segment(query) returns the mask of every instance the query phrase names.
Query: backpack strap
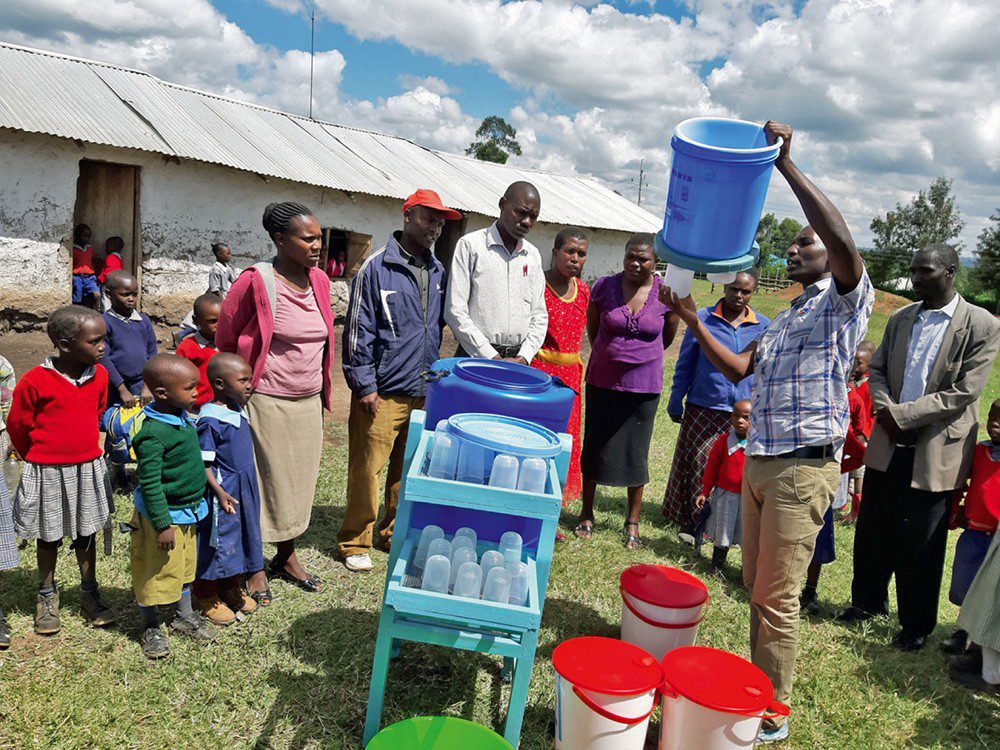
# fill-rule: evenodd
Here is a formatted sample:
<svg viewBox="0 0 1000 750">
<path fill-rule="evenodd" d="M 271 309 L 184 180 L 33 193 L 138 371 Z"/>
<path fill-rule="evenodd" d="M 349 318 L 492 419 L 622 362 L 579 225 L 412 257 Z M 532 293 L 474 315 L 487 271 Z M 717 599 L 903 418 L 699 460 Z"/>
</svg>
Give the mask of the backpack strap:
<svg viewBox="0 0 1000 750">
<path fill-rule="evenodd" d="M 264 284 L 266 293 L 272 316 L 274 316 L 276 311 L 276 284 L 273 271 L 273 258 L 272 260 L 264 261 L 257 263 L 252 266 L 261 276 Z"/>
</svg>

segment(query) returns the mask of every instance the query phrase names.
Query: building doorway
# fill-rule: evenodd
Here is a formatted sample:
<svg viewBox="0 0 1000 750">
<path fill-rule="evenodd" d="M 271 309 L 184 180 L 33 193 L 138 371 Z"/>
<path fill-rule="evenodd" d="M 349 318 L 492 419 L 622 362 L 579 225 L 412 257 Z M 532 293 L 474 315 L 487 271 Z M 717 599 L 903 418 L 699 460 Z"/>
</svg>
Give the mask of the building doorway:
<svg viewBox="0 0 1000 750">
<path fill-rule="evenodd" d="M 443 265 L 446 270 L 450 270 L 450 267 L 457 242 L 466 232 L 467 222 L 467 217 L 463 215 L 461 219 L 446 221 L 441 234 L 434 246 L 434 254 Z"/>
<path fill-rule="evenodd" d="M 373 239 L 371 235 L 334 228 L 322 228 L 324 249 L 321 257 L 324 270 L 328 270 L 329 260 L 335 258 L 347 266 L 342 278 L 348 280 L 354 277 L 371 251 Z"/>
<path fill-rule="evenodd" d="M 122 255 L 124 269 L 139 279 L 141 299 L 141 228 L 139 220 L 139 166 L 87 160 L 81 160 L 73 222 L 74 226 L 81 223 L 87 224 L 92 230 L 92 244 L 95 250 L 95 258 L 103 262 L 105 242 L 110 237 L 119 236 L 125 241 Z"/>
</svg>

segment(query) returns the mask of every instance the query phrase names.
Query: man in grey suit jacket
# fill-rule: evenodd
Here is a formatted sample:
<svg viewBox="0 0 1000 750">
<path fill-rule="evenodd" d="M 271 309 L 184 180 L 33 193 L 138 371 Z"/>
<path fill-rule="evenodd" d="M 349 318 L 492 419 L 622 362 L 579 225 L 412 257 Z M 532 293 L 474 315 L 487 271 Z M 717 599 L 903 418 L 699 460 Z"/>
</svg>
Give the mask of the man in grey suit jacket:
<svg viewBox="0 0 1000 750">
<path fill-rule="evenodd" d="M 867 469 L 855 540 L 852 606 L 839 615 L 841 621 L 859 620 L 888 612 L 888 584 L 895 573 L 900 626 L 893 643 L 903 650 L 919 650 L 935 626 L 945 554 L 949 503 L 954 490 L 966 482 L 977 437 L 979 400 L 1000 345 L 1000 323 L 984 310 L 966 303 L 953 289 L 958 263 L 958 253 L 948 245 L 932 244 L 914 254 L 910 269 L 914 293 L 920 300 L 893 313 L 882 341 L 871 361 L 869 384 L 877 419 L 865 454 Z"/>
</svg>

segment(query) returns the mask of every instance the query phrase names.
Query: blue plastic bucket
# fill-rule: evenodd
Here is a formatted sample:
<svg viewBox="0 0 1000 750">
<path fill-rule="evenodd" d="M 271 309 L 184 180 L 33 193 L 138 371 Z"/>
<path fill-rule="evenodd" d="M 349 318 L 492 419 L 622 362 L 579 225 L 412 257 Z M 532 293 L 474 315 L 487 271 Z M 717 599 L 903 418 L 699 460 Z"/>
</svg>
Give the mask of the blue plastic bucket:
<svg viewBox="0 0 1000 750">
<path fill-rule="evenodd" d="M 768 145 L 762 126 L 752 122 L 732 119 L 702 117 L 685 120 L 676 126 L 671 142 L 673 154 L 662 238 L 667 247 L 681 254 L 714 261 L 733 259 L 750 253 L 763 207 L 772 169 L 780 149 L 780 143 Z"/>
</svg>

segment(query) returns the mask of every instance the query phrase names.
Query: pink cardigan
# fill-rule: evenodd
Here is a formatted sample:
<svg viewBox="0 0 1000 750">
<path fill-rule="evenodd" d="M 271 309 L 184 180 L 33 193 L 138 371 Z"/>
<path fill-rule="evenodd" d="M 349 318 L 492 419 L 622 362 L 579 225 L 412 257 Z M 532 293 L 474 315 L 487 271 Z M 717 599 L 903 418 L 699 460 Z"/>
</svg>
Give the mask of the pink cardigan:
<svg viewBox="0 0 1000 750">
<path fill-rule="evenodd" d="M 266 361 L 266 353 L 270 348 L 274 326 L 274 321 L 265 281 L 257 267 L 251 267 L 244 270 L 233 283 L 222 305 L 215 341 L 218 350 L 239 354 L 251 365 L 254 388 L 259 383 Z M 332 376 L 334 356 L 334 319 L 330 304 L 330 283 L 325 273 L 317 267 L 309 270 L 309 279 L 328 330 L 328 340 L 324 348 L 323 363 L 323 384 L 322 399 L 325 407 L 330 410 L 332 390 Z"/>
</svg>

